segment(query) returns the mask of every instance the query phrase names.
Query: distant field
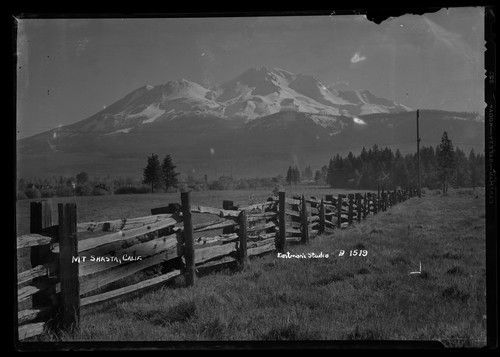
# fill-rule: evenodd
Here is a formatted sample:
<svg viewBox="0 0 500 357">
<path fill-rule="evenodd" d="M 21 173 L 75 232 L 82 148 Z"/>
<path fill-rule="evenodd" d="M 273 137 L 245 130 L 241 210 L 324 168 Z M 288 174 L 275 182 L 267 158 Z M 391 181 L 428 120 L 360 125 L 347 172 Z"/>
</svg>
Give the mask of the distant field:
<svg viewBox="0 0 500 357">
<path fill-rule="evenodd" d="M 83 310 L 79 332 L 61 338 L 67 341 L 76 341 L 236 340 L 438 340 L 447 346 L 484 346 L 486 342 L 485 261 L 485 220 L 484 193 L 475 194 L 469 190 L 457 190 L 446 196 L 428 196 L 411 199 L 345 230 L 319 236 L 306 245 L 297 245 L 289 248 L 290 253 L 329 253 L 329 259 L 280 259 L 274 254 L 252 259 L 251 265 L 238 272 L 226 270 L 199 278 L 194 287 L 184 288 L 181 282 L 134 298 L 103 304 Z M 95 199 L 97 212 L 106 206 L 103 200 L 116 200 L 122 208 L 109 208 L 108 216 L 137 214 L 140 206 L 144 212 L 152 206 L 172 201 L 178 195 L 149 195 L 147 201 L 140 197 L 108 197 Z M 193 201 L 202 204 L 216 204 L 223 198 L 234 199 L 237 204 L 246 197 L 247 192 L 218 192 L 193 193 Z M 367 257 L 349 257 L 349 250 L 367 250 Z M 85 219 L 93 218 L 90 204 L 84 208 Z M 422 274 L 409 274 L 418 270 L 421 261 Z M 338 256 L 339 250 L 346 250 L 346 256 Z M 40 338 L 46 341 L 54 338 L 46 335 Z"/>
<path fill-rule="evenodd" d="M 57 225 L 57 203 L 73 202 L 77 203 L 77 222 L 96 221 L 126 218 L 130 218 L 149 215 L 151 208 L 162 207 L 175 202 L 180 203 L 180 193 L 156 193 L 154 194 L 141 194 L 71 197 L 55 197 L 51 199 L 53 206 L 53 222 Z M 246 205 L 263 202 L 273 194 L 269 188 L 261 190 L 245 190 L 203 191 L 191 193 L 191 202 L 195 205 L 203 205 L 222 208 L 222 200 L 233 200 L 235 205 Z M 334 194 L 352 192 L 348 190 L 334 190 L 328 187 L 314 186 L 286 186 L 287 195 L 300 194 L 322 197 L 327 194 Z M 40 201 L 41 199 L 34 200 L 21 200 L 17 202 L 17 227 L 18 235 L 29 233 L 29 213 L 31 201 Z"/>
</svg>

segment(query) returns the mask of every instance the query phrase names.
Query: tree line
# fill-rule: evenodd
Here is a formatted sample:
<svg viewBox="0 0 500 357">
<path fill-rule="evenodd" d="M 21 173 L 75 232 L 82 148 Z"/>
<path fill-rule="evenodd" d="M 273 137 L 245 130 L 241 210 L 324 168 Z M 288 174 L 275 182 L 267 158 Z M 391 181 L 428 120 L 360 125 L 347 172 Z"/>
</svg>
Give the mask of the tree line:
<svg viewBox="0 0 500 357">
<path fill-rule="evenodd" d="M 395 153 L 389 148 L 380 148 L 375 144 L 371 149 L 362 148 L 361 153 L 357 156 L 351 152 L 345 157 L 337 155 L 330 159 L 328 164 L 316 171 L 314 179 L 318 183 L 325 183 L 336 188 L 355 188 L 376 189 L 381 186 L 390 189 L 394 189 L 398 187 L 413 188 L 418 187 L 418 162 L 417 153 L 402 155 L 398 148 Z M 420 164 L 421 186 L 431 189 L 441 189 L 444 194 L 449 186 L 456 187 L 473 187 L 484 186 L 485 164 L 485 154 L 476 153 L 472 148 L 468 155 L 463 151 L 454 147 L 446 132 L 444 132 L 440 144 L 435 147 L 421 147 L 420 152 Z"/>
</svg>

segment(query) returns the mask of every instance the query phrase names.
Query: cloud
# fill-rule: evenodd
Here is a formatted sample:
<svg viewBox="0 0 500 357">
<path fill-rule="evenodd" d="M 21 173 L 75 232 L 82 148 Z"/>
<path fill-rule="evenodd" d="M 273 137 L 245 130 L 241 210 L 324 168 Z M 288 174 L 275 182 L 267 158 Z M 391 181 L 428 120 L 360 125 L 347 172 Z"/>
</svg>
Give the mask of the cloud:
<svg viewBox="0 0 500 357">
<path fill-rule="evenodd" d="M 357 52 L 356 52 L 351 59 L 351 63 L 356 63 L 366 60 L 366 56 L 362 56 Z"/>
</svg>

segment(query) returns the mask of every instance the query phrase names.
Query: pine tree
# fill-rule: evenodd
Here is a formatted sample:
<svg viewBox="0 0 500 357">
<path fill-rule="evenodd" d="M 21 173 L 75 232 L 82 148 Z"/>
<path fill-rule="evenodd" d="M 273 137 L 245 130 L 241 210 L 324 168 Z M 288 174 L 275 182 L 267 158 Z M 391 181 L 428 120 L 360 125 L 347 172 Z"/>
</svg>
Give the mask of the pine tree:
<svg viewBox="0 0 500 357">
<path fill-rule="evenodd" d="M 298 168 L 299 167 L 294 167 L 292 173 L 293 171 L 293 182 L 296 184 L 300 182 L 300 172 Z"/>
<path fill-rule="evenodd" d="M 314 181 L 317 185 L 318 184 L 322 183 L 323 179 L 322 175 L 320 170 L 317 170 L 314 175 Z"/>
<path fill-rule="evenodd" d="M 447 185 L 450 178 L 453 174 L 454 168 L 454 150 L 452 142 L 448 137 L 446 130 L 442 135 L 441 144 L 439 145 L 438 162 L 439 178 L 441 182 L 443 194 L 447 192 Z"/>
<path fill-rule="evenodd" d="M 455 183 L 456 187 L 470 187 L 470 169 L 467 157 L 465 153 L 457 147 L 455 150 Z"/>
<path fill-rule="evenodd" d="M 398 150 L 396 153 L 396 156 L 393 170 L 392 175 L 392 182 L 395 187 L 406 187 L 408 184 L 408 171 L 404 158 L 403 158 Z"/>
<path fill-rule="evenodd" d="M 305 169 L 304 176 L 306 179 L 311 180 L 313 177 L 313 172 L 310 166 L 307 166 Z"/>
<path fill-rule="evenodd" d="M 180 174 L 174 171 L 176 167 L 173 163 L 171 158 L 169 154 L 164 158 L 161 169 L 162 173 L 162 178 L 165 189 L 167 190 L 172 187 L 177 187 L 178 181 L 177 176 Z"/>
<path fill-rule="evenodd" d="M 329 164 L 327 168 L 327 171 L 325 179 L 327 184 L 331 186 L 329 187 L 334 187 L 335 172 L 334 161 L 335 160 L 331 159 L 329 160 Z"/>
<path fill-rule="evenodd" d="M 162 176 L 162 172 L 160 162 L 157 155 L 153 153 L 147 160 L 147 166 L 143 170 L 143 184 L 151 184 L 151 192 L 153 193 L 155 188 L 161 187 Z"/>
<path fill-rule="evenodd" d="M 293 171 L 291 166 L 290 165 L 287 171 L 286 180 L 286 181 L 290 186 L 294 180 Z"/>
<path fill-rule="evenodd" d="M 470 154 L 469 152 L 468 160 L 470 172 L 470 179 L 473 190 L 474 192 L 476 185 L 477 180 L 476 163 L 476 156 L 474 150 L 475 149 L 471 149 Z"/>
</svg>

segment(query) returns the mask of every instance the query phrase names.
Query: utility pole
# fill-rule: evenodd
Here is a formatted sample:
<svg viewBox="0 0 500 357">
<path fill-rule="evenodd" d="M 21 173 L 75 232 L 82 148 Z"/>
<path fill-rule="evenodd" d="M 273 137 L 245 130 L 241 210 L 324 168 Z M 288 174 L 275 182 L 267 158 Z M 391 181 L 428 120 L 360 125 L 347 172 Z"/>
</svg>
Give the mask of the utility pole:
<svg viewBox="0 0 500 357">
<path fill-rule="evenodd" d="M 419 111 L 417 108 L 416 115 L 417 135 L 417 167 L 418 185 L 418 189 L 417 193 L 419 198 L 421 197 L 421 181 L 420 162 L 420 155 L 419 151 L 420 141 L 421 140 L 419 134 Z"/>
</svg>

